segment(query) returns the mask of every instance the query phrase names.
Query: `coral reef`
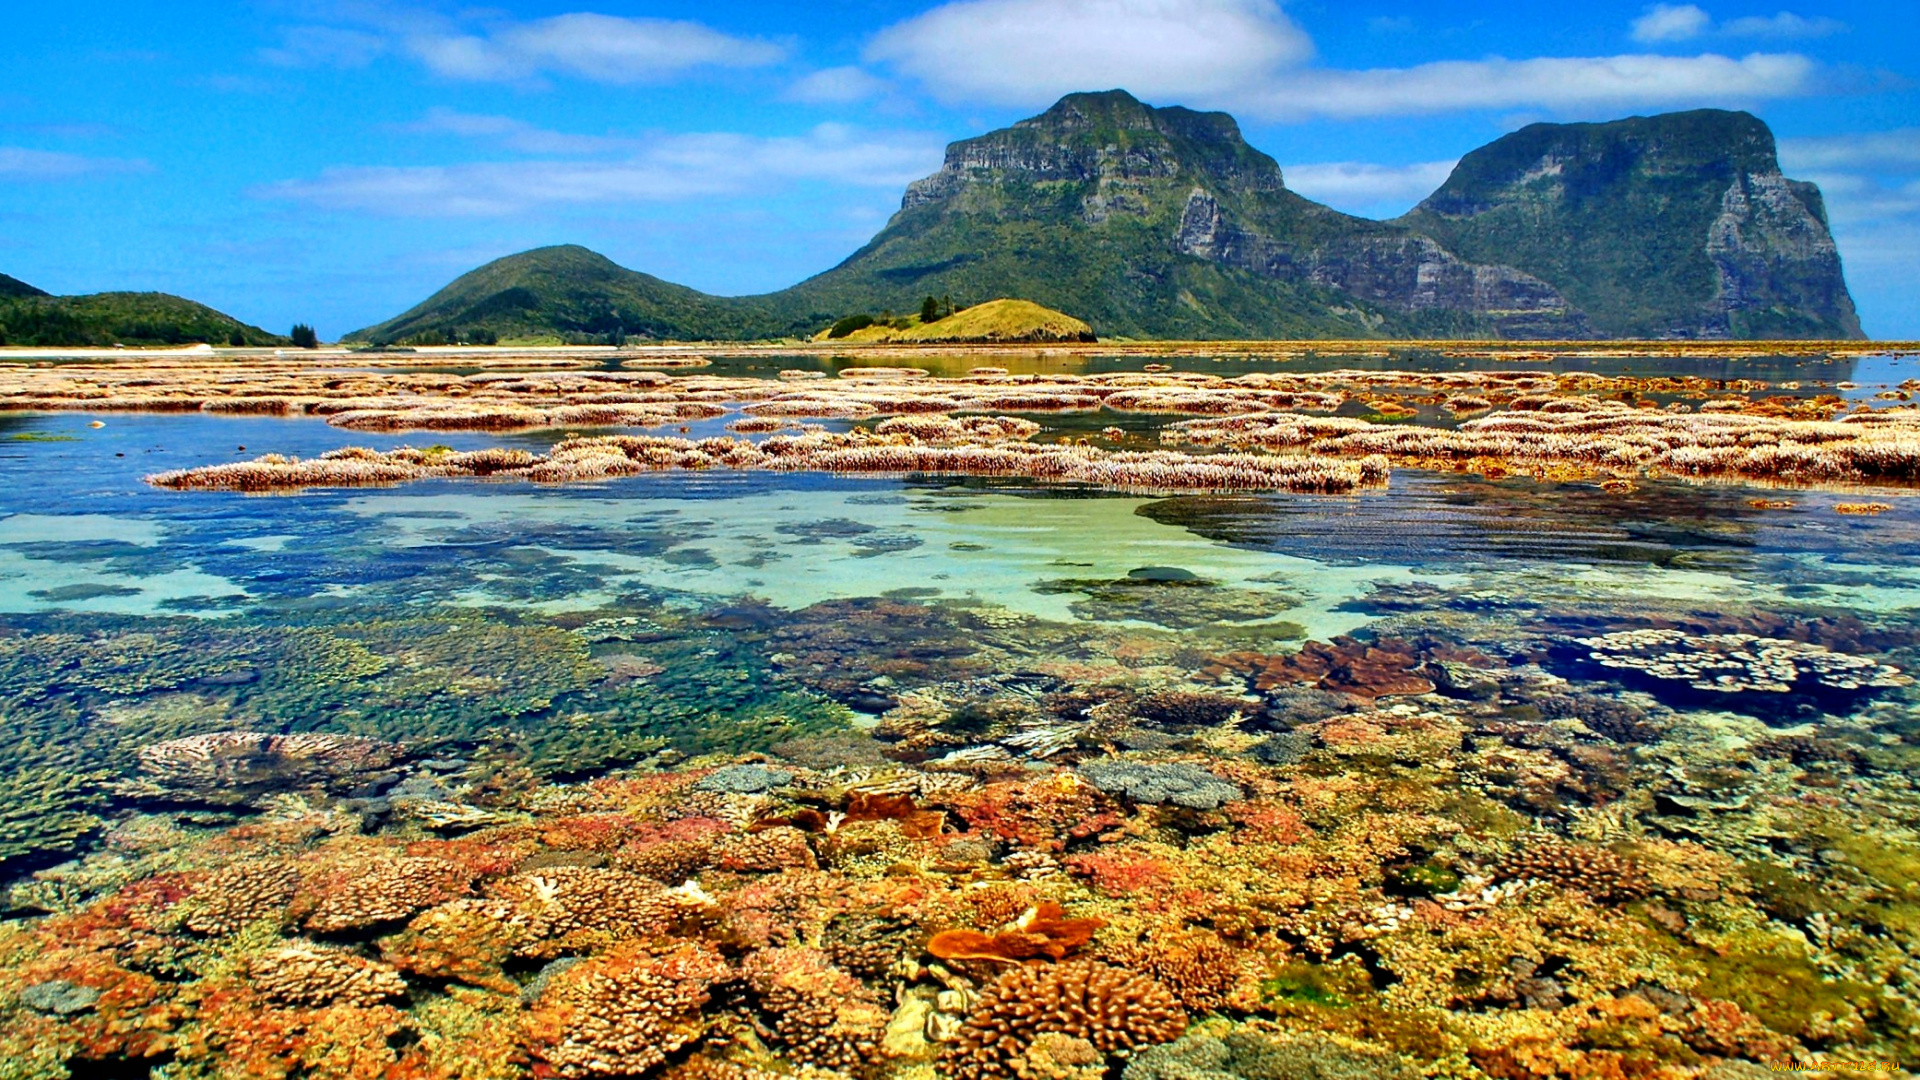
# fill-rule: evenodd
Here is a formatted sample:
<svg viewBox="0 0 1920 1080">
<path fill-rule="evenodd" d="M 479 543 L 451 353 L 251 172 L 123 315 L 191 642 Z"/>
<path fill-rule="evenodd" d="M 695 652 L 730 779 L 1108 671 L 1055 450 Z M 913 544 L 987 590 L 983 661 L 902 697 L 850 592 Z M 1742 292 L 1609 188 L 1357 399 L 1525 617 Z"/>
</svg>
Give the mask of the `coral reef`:
<svg viewBox="0 0 1920 1080">
<path fill-rule="evenodd" d="M 1581 639 L 1576 643 L 1590 650 L 1587 657 L 1604 667 L 1642 675 L 1653 680 L 1684 683 L 1694 689 L 1729 694 L 1752 692 L 1786 694 L 1812 687 L 1852 694 L 1913 685 L 1913 679 L 1892 665 L 1835 652 L 1825 646 L 1801 641 L 1765 639 L 1751 634 L 1691 634 L 1669 629 L 1643 629 Z"/>
<path fill-rule="evenodd" d="M 294 943 L 257 956 L 249 963 L 248 974 L 254 988 L 268 999 L 286 1005 L 312 1007 L 339 1004 L 364 1008 L 407 993 L 406 982 L 391 968 L 341 950 Z"/>
<path fill-rule="evenodd" d="M 1911 508 L 1890 492 L 1871 521 L 1833 513 L 1851 494 L 1673 482 L 1692 454 L 1720 481 L 1743 469 L 1900 482 L 1908 407 L 1745 378 L 1746 370 L 1664 378 L 1540 372 L 1325 371 L 1220 346 L 1241 373 L 1059 372 L 1055 358 L 1007 357 L 1016 371 L 775 379 L 589 370 L 448 373 L 263 358 L 257 373 L 193 360 L 0 371 L 0 405 L 300 413 L 367 428 L 664 422 L 696 427 L 677 440 L 588 431 L 547 437 L 239 465 L 237 475 L 637 477 L 618 491 L 479 484 L 266 501 L 149 492 L 72 521 L 32 502 L 65 489 L 29 471 L 0 545 L 38 580 L 0 624 L 0 840 L 8 918 L 0 921 L 0 1072 L 23 1076 L 535 1078 L 1182 1080 L 1381 1077 L 1719 1080 L 1843 1060 L 1920 1061 L 1920 856 Z M 1405 465 L 1391 493 L 1333 500 L 1264 491 L 1131 500 L 1024 482 L 1057 464 L 1065 477 L 1352 460 L 1371 447 Z M 851 470 L 967 461 L 961 475 L 888 485 L 792 474 L 839 462 Z M 101 489 L 122 493 L 136 461 L 230 461 L 226 437 L 167 458 L 114 458 Z M 313 453 L 357 435 L 264 421 Z M 81 439 L 52 447 L 84 466 L 135 444 Z M 1115 533 L 1063 538 L 1056 520 L 1093 507 Z M 770 374 L 786 362 L 752 350 L 716 363 Z M 213 579 L 245 593 L 181 598 L 167 589 Z M 177 420 L 107 417 L 119 430 Z"/>
<path fill-rule="evenodd" d="M 646 1074 L 704 1034 L 710 1021 L 702 1012 L 712 985 L 731 974 L 723 960 L 710 952 L 689 947 L 659 957 L 628 949 L 566 967 L 549 981 L 536 1000 L 530 1026 L 533 1036 L 532 1052 L 558 1076 L 570 1078 L 614 1077 Z"/>
<path fill-rule="evenodd" d="M 1591 397 L 1526 396 L 1513 399 L 1506 409 L 1465 421 L 1451 430 L 1330 417 L 1307 417 L 1283 413 L 1255 413 L 1181 422 L 1167 432 L 1169 441 L 1330 455 L 1383 455 L 1400 465 L 1483 471 L 1491 475 L 1561 468 L 1603 476 L 1651 473 L 1695 477 L 1732 477 L 1800 483 L 1855 482 L 1911 482 L 1920 476 L 1920 411 L 1859 412 L 1837 420 L 1773 414 L 1739 403 L 1737 411 L 1673 412 L 1639 408 L 1622 401 Z"/>
<path fill-rule="evenodd" d="M 1309 641 L 1295 654 L 1265 655 L 1248 652 L 1233 653 L 1211 660 L 1201 674 L 1221 681 L 1230 676 L 1246 677 L 1255 690 L 1268 691 L 1291 684 L 1304 684 L 1369 700 L 1389 696 L 1415 696 L 1434 692 L 1436 684 L 1421 672 L 1422 659 L 1416 647 L 1403 642 L 1383 640 L 1370 644 L 1343 635 L 1329 643 Z"/>
<path fill-rule="evenodd" d="M 397 746 L 358 736 L 308 732 L 280 734 L 228 731 L 193 736 L 150 745 L 139 750 L 139 766 L 150 779 L 170 790 L 208 802 L 229 803 L 250 800 L 268 792 L 311 786 L 326 787 L 354 783 L 361 775 L 389 767 L 398 757 Z"/>
<path fill-rule="evenodd" d="M 552 483 L 592 481 L 664 471 L 753 470 L 855 474 L 918 474 L 1029 478 L 1121 489 L 1176 490 L 1265 490 L 1340 493 L 1384 485 L 1390 474 L 1384 457 L 1337 459 L 1294 454 L 1187 454 L 1175 451 L 1108 451 L 1086 446 L 1043 446 L 970 436 L 975 442 L 925 442 L 906 434 L 883 436 L 858 430 L 773 436 L 759 442 L 723 437 L 700 440 L 646 436 L 591 436 L 565 439 L 541 456 L 502 450 L 436 454 L 408 447 L 384 453 L 362 448 L 330 451 L 308 461 L 269 455 L 252 461 L 159 473 L 146 478 L 155 486 L 176 490 L 276 491 L 322 486 L 377 485 L 432 478 L 489 476 Z"/>
<path fill-rule="evenodd" d="M 1187 1017 L 1166 989 L 1149 978 L 1094 962 L 1076 961 L 1053 966 L 1010 969 L 988 987 L 951 1043 L 941 1053 L 941 1064 L 948 1074 L 964 1080 L 980 1080 L 1020 1074 L 1016 1064 L 1030 1052 L 1034 1040 L 1046 1035 L 1061 1035 L 1086 1041 L 1098 1054 L 1111 1055 L 1177 1039 L 1187 1026 Z"/>
</svg>

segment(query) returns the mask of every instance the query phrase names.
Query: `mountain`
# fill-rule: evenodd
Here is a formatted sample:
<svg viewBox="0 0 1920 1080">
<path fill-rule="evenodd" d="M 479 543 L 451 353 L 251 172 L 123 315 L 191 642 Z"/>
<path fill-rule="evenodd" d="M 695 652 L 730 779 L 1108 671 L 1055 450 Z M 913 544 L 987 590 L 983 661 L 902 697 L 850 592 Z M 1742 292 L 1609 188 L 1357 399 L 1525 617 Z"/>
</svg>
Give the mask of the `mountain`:
<svg viewBox="0 0 1920 1080">
<path fill-rule="evenodd" d="M 8 275 L 0 274 L 0 298 L 14 298 L 48 296 L 46 292 Z"/>
<path fill-rule="evenodd" d="M 1817 185 L 1785 179 L 1777 162 L 1773 135 L 1762 121 L 1744 112 L 1701 110 L 1598 124 L 1533 124 L 1466 155 L 1440 189 L 1397 223 L 1431 237 L 1464 259 L 1502 262 L 1555 284 L 1606 335 L 1619 337 L 1758 338 L 1814 337 L 1859 338 L 1861 334 Z"/>
<path fill-rule="evenodd" d="M 613 333 L 631 336 L 704 340 L 737 340 L 782 335 L 790 329 L 767 298 L 720 298 L 618 266 L 604 256 L 575 244 L 537 249 L 496 260 L 462 276 L 401 316 L 347 336 L 346 340 L 398 341 L 425 334 L 455 340 L 482 329 L 501 339 L 600 337 Z M 845 312 L 822 312 L 810 322 L 793 326 L 811 333 Z"/>
<path fill-rule="evenodd" d="M 8 277 L 0 285 L 0 345 L 62 347 L 152 346 L 202 343 L 227 346 L 237 338 L 249 346 L 287 345 L 286 338 L 244 323 L 207 306 L 164 293 L 111 292 L 76 296 L 52 296 Z"/>
<path fill-rule="evenodd" d="M 1706 111 L 1591 125 L 1534 125 L 1468 155 L 1441 189 L 1409 215 L 1386 223 L 1346 215 L 1287 190 L 1279 164 L 1247 143 L 1230 115 L 1154 107 L 1120 91 L 1069 95 L 1041 115 L 949 147 L 941 170 L 908 186 L 899 211 L 875 237 L 838 266 L 779 293 L 719 298 L 622 268 L 581 247 L 546 248 L 507 257 L 465 275 L 407 313 L 348 337 L 379 341 L 461 336 L 731 339 L 811 335 L 841 315 L 915 310 L 927 294 L 967 303 L 1014 296 L 1085 319 L 1102 338 L 1645 337 L 1861 336 L 1816 188 L 1781 177 L 1765 125 L 1745 113 Z"/>
</svg>

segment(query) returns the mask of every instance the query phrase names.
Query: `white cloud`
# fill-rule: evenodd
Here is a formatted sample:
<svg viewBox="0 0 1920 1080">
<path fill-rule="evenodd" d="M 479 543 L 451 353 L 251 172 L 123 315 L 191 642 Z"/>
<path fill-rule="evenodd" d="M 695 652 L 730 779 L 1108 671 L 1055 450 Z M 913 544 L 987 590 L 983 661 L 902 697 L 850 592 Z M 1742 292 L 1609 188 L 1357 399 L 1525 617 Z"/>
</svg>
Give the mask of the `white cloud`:
<svg viewBox="0 0 1920 1080">
<path fill-rule="evenodd" d="M 816 71 L 800 79 L 787 89 L 784 97 L 788 100 L 809 104 L 848 104 L 873 98 L 885 92 L 890 87 L 887 82 L 858 67 L 846 66 Z"/>
<path fill-rule="evenodd" d="M 1786 173 L 1819 184 L 1854 295 L 1870 333 L 1906 338 L 1920 336 L 1920 315 L 1911 302 L 1920 284 L 1920 128 L 1779 140 L 1779 154 Z"/>
<path fill-rule="evenodd" d="M 1479 110 L 1539 110 L 1554 114 L 1746 104 L 1815 91 L 1817 65 L 1798 53 L 1668 56 L 1647 53 L 1597 57 L 1489 58 L 1428 63 L 1410 68 L 1355 70 L 1311 66 L 1312 43 L 1272 0 L 952 0 L 880 32 L 866 50 L 866 60 L 887 65 L 946 100 L 1042 107 L 1068 92 L 1124 88 L 1152 102 L 1228 109 L 1252 118 L 1276 120 L 1412 115 Z M 1673 40 L 1710 26 L 1711 18 L 1699 7 L 1662 5 L 1640 19 L 1642 34 Z"/>
<path fill-rule="evenodd" d="M 453 19 L 426 10 L 355 4 L 338 7 L 334 13 L 343 26 L 302 26 L 287 30 L 282 47 L 262 51 L 263 59 L 285 66 L 327 65 L 358 68 L 391 51 L 410 56 L 440 77 L 465 81 L 533 82 L 547 75 L 563 75 L 612 85 L 663 82 L 700 68 L 752 68 L 784 60 L 788 49 L 774 42 L 732 36 L 697 22 L 576 12 L 530 21 L 505 20 L 480 13 Z"/>
<path fill-rule="evenodd" d="M 92 175 L 151 171 L 151 166 L 142 160 L 95 157 L 15 147 L 0 147 L 0 180 L 57 180 Z"/>
<path fill-rule="evenodd" d="M 1341 162 L 1283 166 L 1287 186 L 1296 192 L 1345 212 L 1369 216 L 1392 216 L 1408 209 L 1429 195 L 1445 181 L 1455 166 L 1456 161 L 1434 161 L 1395 166 L 1356 162 Z"/>
<path fill-rule="evenodd" d="M 881 31 L 866 49 L 867 60 L 886 64 L 924 84 L 942 99 L 1029 105 L 1047 103 L 1069 92 L 1124 87 L 1148 99 L 1221 97 L 1248 83 L 1263 81 L 1279 68 L 1307 60 L 1313 51 L 1310 39 L 1270 0 L 955 0 Z"/>
<path fill-rule="evenodd" d="M 1692 40 L 1705 36 L 1774 38 L 1778 39 L 1822 37 L 1844 32 L 1849 28 L 1844 22 L 1825 16 L 1806 17 L 1784 10 L 1770 16 L 1749 16 L 1728 20 L 1717 25 L 1706 11 L 1694 4 L 1678 5 L 1656 4 L 1632 22 L 1630 29 L 1634 40 L 1645 43 L 1668 43 Z"/>
<path fill-rule="evenodd" d="M 1584 58 L 1490 59 L 1475 61 L 1441 61 L 1411 68 L 1362 71 L 1318 70 L 1296 73 L 1245 96 L 1239 104 L 1250 113 L 1273 119 L 1340 118 L 1425 114 L 1473 110 L 1541 108 L 1560 113 L 1747 103 L 1804 94 L 1813 90 L 1818 67 L 1798 54 L 1752 54 L 1739 59 L 1706 53 L 1691 57 L 1636 55 Z"/>
<path fill-rule="evenodd" d="M 639 140 L 604 136 L 579 135 L 545 130 L 525 121 L 503 116 L 471 114 L 435 107 L 421 121 L 399 126 L 400 131 L 418 134 L 439 134 L 484 141 L 500 147 L 530 154 L 551 155 L 589 155 L 635 149 L 643 145 Z"/>
<path fill-rule="evenodd" d="M 698 67 L 756 68 L 782 60 L 786 51 L 774 43 L 732 37 L 697 23 L 644 18 L 624 18 L 592 13 L 576 13 L 502 27 L 488 38 L 460 38 L 460 58 L 443 70 L 435 65 L 432 51 L 422 56 L 432 68 L 452 77 L 518 79 L 546 69 L 604 83 L 655 82 Z"/>
<path fill-rule="evenodd" d="M 621 161 L 533 161 L 411 167 L 344 167 L 328 169 L 315 179 L 281 182 L 254 191 L 258 197 L 297 200 L 327 209 L 405 216 L 501 216 L 543 208 L 668 201 L 751 193 L 794 182 L 821 181 L 843 185 L 895 189 L 937 167 L 943 151 L 939 140 L 920 134 L 869 134 L 839 125 L 821 125 L 803 136 L 770 138 L 726 133 L 670 136 L 651 141 L 641 152 Z"/>
<path fill-rule="evenodd" d="M 1818 38 L 1846 32 L 1849 28 L 1845 23 L 1829 17 L 1818 16 L 1810 18 L 1783 11 L 1768 17 L 1742 17 L 1725 22 L 1720 28 L 1721 33 L 1731 36 L 1741 36 L 1783 38 Z"/>
<path fill-rule="evenodd" d="M 260 57 L 273 65 L 287 67 L 329 66 L 345 68 L 364 68 L 389 50 L 389 41 L 380 35 L 359 30 L 327 26 L 300 26 L 285 30 L 281 47 L 261 50 Z"/>
<path fill-rule="evenodd" d="M 1782 139 L 1778 145 L 1783 167 L 1790 173 L 1845 169 L 1873 169 L 1920 172 L 1920 128 L 1905 128 L 1886 131 L 1845 135 Z"/>
<path fill-rule="evenodd" d="M 1711 26 L 1711 17 L 1701 8 L 1693 4 L 1681 5 L 1658 4 L 1651 7 L 1631 24 L 1631 34 L 1634 40 L 1645 43 L 1657 43 L 1689 40 L 1705 33 Z"/>
</svg>

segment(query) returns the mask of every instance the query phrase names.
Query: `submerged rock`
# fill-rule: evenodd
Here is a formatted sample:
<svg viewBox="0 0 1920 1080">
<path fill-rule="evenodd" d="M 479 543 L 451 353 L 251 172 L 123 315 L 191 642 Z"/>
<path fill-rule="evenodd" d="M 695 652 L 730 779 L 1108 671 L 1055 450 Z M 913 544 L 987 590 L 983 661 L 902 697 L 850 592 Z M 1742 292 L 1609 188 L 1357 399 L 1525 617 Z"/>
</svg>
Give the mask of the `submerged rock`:
<svg viewBox="0 0 1920 1080">
<path fill-rule="evenodd" d="M 1189 1034 L 1174 1042 L 1142 1051 L 1125 1069 L 1122 1080 L 1409 1080 L 1416 1075 L 1391 1051 L 1321 1034 L 1288 1035 L 1247 1025 L 1222 1036 L 1202 1031 Z"/>
<path fill-rule="evenodd" d="M 757 794 L 783 787 L 794 779 L 793 772 L 757 765 L 748 764 L 731 766 L 720 769 L 692 785 L 694 790 L 731 794 Z"/>
<path fill-rule="evenodd" d="M 1271 766 L 1281 767 L 1294 764 L 1303 759 L 1313 746 L 1312 736 L 1303 732 L 1286 732 L 1268 737 L 1250 748 L 1248 753 L 1257 760 Z"/>
<path fill-rule="evenodd" d="M 102 995 L 99 990 L 62 979 L 57 979 L 27 986 L 19 992 L 19 1001 L 32 1010 L 63 1017 L 90 1011 Z"/>
<path fill-rule="evenodd" d="M 1168 803 L 1196 810 L 1213 810 L 1227 802 L 1241 798 L 1244 793 L 1240 788 L 1197 766 L 1183 763 L 1148 764 L 1114 759 L 1086 762 L 1079 771 L 1097 788 L 1104 792 L 1120 795 L 1136 803 L 1159 805 Z"/>
</svg>

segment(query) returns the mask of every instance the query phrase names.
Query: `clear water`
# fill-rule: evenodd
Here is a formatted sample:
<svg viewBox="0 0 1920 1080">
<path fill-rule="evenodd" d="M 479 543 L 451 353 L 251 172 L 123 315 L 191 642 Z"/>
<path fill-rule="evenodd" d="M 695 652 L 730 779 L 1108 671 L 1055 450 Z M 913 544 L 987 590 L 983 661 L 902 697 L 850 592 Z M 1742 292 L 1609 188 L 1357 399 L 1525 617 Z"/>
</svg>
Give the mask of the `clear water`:
<svg viewBox="0 0 1920 1080">
<path fill-rule="evenodd" d="M 1816 491 L 1645 481 L 1633 491 L 1398 470 L 1390 489 L 1357 495 L 1144 496 L 1018 481 L 740 474 L 659 475 L 564 487 L 464 480 L 262 497 L 158 491 L 141 478 L 161 470 L 351 445 L 547 446 L 561 433 L 370 436 L 303 419 L 61 414 L 0 416 L 0 882 L 0 970 L 43 1005 L 0 989 L 0 1057 L 41 1062 L 23 1075 L 135 1075 L 174 1052 L 171 1076 L 269 1074 L 365 1038 L 364 1061 L 446 1059 L 421 1075 L 465 1076 L 481 1056 L 516 1078 L 551 1048 L 540 988 L 567 969 L 468 940 L 475 966 L 449 978 L 409 954 L 403 916 L 317 932 L 298 906 L 399 853 L 466 866 L 485 896 L 540 866 L 602 866 L 715 836 L 698 876 L 742 922 L 813 942 L 841 932 L 885 954 L 848 993 L 891 1003 L 897 966 L 955 922 L 989 933 L 1034 900 L 1054 897 L 1109 924 L 1088 954 L 1134 964 L 1171 919 L 1203 938 L 1251 918 L 1274 920 L 1227 951 L 1259 958 L 1233 1009 L 1301 1032 L 1335 1030 L 1448 1076 L 1536 1037 L 1597 1061 L 1621 1045 L 1636 1069 L 1719 1056 L 1766 1063 L 1820 1049 L 1843 1061 L 1919 1053 L 1920 690 L 1796 677 L 1791 687 L 1714 690 L 1601 659 L 1593 640 L 1641 630 L 1689 636 L 1692 658 L 1737 665 L 1763 653 L 1920 673 L 1920 497 L 1906 490 Z M 742 823 L 700 816 L 838 806 L 837 784 L 906 767 L 950 823 L 939 855 L 901 841 L 874 858 L 814 836 L 821 865 L 727 869 Z M 385 1008 L 284 1009 L 234 980 L 291 935 L 399 966 L 411 981 L 393 1016 L 419 1039 L 388 1039 Z M 316 778 L 272 757 L 227 762 L 248 784 L 169 780 L 142 753 L 191 736 L 228 732 L 354 734 L 400 745 L 400 764 Z M 1198 762 L 1247 786 L 1242 809 L 1212 816 L 1055 782 L 1114 752 L 1134 762 Z M 259 859 L 299 861 L 305 898 L 236 935 L 180 928 Z M 1697 362 L 1683 373 L 1839 383 L 1868 398 L 1914 376 L 1911 359 Z M 748 757 L 809 775 L 805 790 L 700 803 L 664 774 Z M 1574 874 L 1533 889 L 1512 862 L 1545 843 L 1621 853 L 1647 879 L 1621 894 Z M 1036 416 L 1053 434 L 1087 435 L 1114 421 L 1147 436 L 1166 416 Z M 1211 372 L 1387 365 L 1346 357 L 1181 363 Z M 1671 359 L 1554 360 L 1558 368 L 1671 374 Z M 863 908 L 892 910 L 902 880 L 933 897 L 901 929 Z M 1690 1002 L 1735 1003 L 1755 1025 L 1740 1043 Z M 939 763 L 953 752 L 998 754 L 994 787 Z M 1153 358 L 1039 359 L 1029 370 L 1128 370 Z M 723 359 L 712 371 L 755 375 L 827 360 Z M 1345 658 L 1332 676 L 1286 666 L 1317 650 Z M 1147 865 L 1178 883 L 1161 892 L 1126 875 Z M 1055 875 L 1029 878 L 1014 856 L 1055 860 Z M 91 988 L 108 994 L 69 1016 L 53 1010 Z M 1338 1075 L 1371 1075 L 1324 1045 Z M 163 1051 L 128 1032 L 180 1032 Z M 1870 499 L 1891 507 L 1871 516 L 1834 510 Z"/>
</svg>

